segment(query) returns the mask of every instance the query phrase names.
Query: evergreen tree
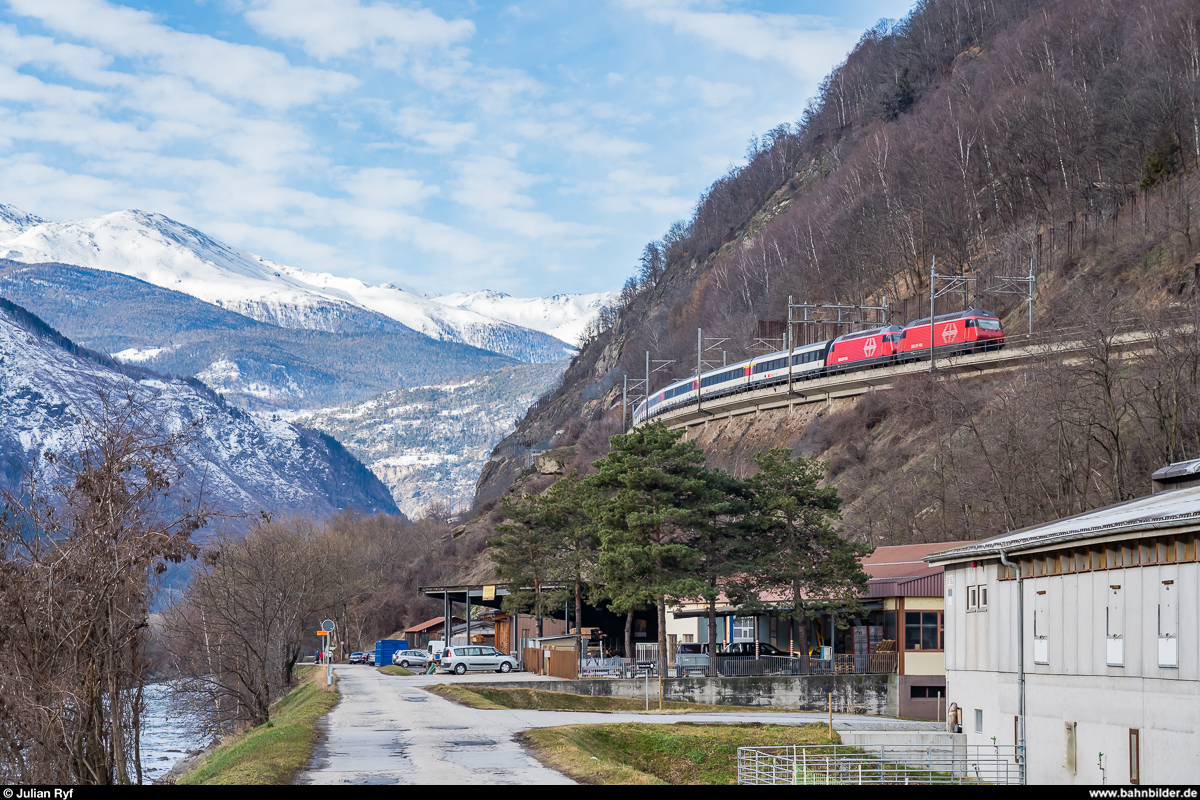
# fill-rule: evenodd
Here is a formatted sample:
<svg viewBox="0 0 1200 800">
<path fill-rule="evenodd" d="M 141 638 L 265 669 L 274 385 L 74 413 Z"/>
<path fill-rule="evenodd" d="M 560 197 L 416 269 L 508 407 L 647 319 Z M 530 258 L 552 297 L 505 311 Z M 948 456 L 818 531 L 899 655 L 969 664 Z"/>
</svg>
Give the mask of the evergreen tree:
<svg viewBox="0 0 1200 800">
<path fill-rule="evenodd" d="M 833 527 L 841 502 L 835 487 L 820 486 L 825 466 L 821 461 L 792 457 L 788 449 L 774 449 L 754 457 L 760 471 L 750 481 L 752 509 L 743 522 L 755 541 L 756 558 L 740 582 L 748 600 L 742 607 L 769 609 L 781 618 L 801 623 L 801 651 L 807 650 L 807 622 L 823 609 L 853 614 L 861 612 L 860 594 L 866 589 L 867 579 L 859 559 L 872 551 L 841 538 Z M 755 599 L 768 592 L 779 598 L 768 603 Z"/>
<path fill-rule="evenodd" d="M 604 493 L 592 502 L 591 509 L 601 530 L 600 573 L 615 612 L 627 612 L 653 602 L 658 612 L 659 671 L 663 670 L 666 651 L 666 600 L 703 597 L 710 588 L 698 571 L 700 552 L 696 546 L 698 534 L 726 509 L 725 498 L 704 464 L 704 453 L 692 442 L 680 441 L 684 432 L 671 430 L 657 422 L 610 438 L 612 449 L 606 458 L 593 463 L 599 472 L 588 480 Z"/>
<path fill-rule="evenodd" d="M 554 598 L 542 590 L 552 578 L 553 556 L 559 548 L 560 531 L 563 526 L 559 508 L 547 497 L 526 494 L 516 501 L 509 497 L 503 498 L 501 508 L 506 522 L 496 526 L 497 536 L 488 542 L 490 556 L 498 576 L 509 584 L 509 595 L 504 598 L 502 606 L 509 614 L 532 613 L 538 617 L 538 636 L 543 635 L 543 618 L 548 610 L 554 607 Z"/>
<path fill-rule="evenodd" d="M 598 566 L 599 544 L 599 528 L 585 509 L 593 490 L 590 484 L 579 477 L 575 470 L 554 483 L 544 496 L 544 504 L 552 518 L 558 526 L 549 566 L 553 579 L 564 584 L 574 603 L 576 625 L 581 627 L 583 595 L 593 581 Z M 555 596 L 556 603 L 561 603 L 564 598 L 561 592 Z"/>
</svg>

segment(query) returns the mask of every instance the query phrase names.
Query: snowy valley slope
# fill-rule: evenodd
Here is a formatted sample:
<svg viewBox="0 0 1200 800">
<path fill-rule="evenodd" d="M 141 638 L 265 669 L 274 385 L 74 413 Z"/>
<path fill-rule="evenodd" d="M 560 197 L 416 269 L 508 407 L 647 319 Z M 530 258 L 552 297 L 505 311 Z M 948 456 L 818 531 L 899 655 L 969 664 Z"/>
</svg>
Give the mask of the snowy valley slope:
<svg viewBox="0 0 1200 800">
<path fill-rule="evenodd" d="M 123 372 L 115 363 L 80 349 L 23 308 L 0 299 L 0 458 L 7 480 L 35 464 L 38 454 L 49 450 L 68 455 L 83 438 L 86 421 L 100 418 L 102 391 L 116 398 L 128 392 L 148 406 L 167 431 L 179 431 L 199 419 L 199 436 L 184 452 L 190 468 L 187 489 L 195 491 L 203 480 L 205 496 L 225 513 L 256 515 L 259 511 L 321 515 L 352 507 L 368 512 L 397 512 L 388 493 L 378 480 L 331 437 L 278 420 L 251 415 L 230 407 L 204 387 L 147 373 L 137 376 Z"/>
<path fill-rule="evenodd" d="M 128 362 L 142 364 L 158 372 L 197 377 L 235 403 L 247 408 L 272 409 L 314 408 L 361 400 L 391 389 L 441 383 L 486 370 L 513 366 L 516 360 L 494 352 L 452 342 L 434 340 L 401 325 L 395 330 L 339 333 L 284 328 L 251 319 L 181 293 L 164 289 L 122 274 L 60 264 L 24 264 L 0 259 L 0 295 L 26 308 L 75 341 Z"/>
<path fill-rule="evenodd" d="M 547 331 L 561 328 L 567 336 L 572 332 L 570 313 L 592 316 L 597 312 L 588 301 L 572 304 L 549 298 L 558 309 L 555 326 L 530 327 L 473 310 L 470 304 L 448 304 L 394 284 L 370 285 L 356 279 L 307 271 L 277 263 L 229 245 L 161 214 L 130 210 L 74 221 L 50 222 L 9 205 L 0 205 L 0 257 L 26 263 L 56 262 L 121 273 L 281 327 L 339 332 L 390 331 L 402 325 L 435 339 L 473 345 L 534 363 L 557 360 L 569 355 L 575 340 L 565 342 Z"/>
<path fill-rule="evenodd" d="M 507 435 L 536 398 L 554 386 L 567 362 L 545 364 L 521 365 L 475 375 L 461 381 L 385 393 L 361 403 L 296 415 L 292 419 L 332 435 L 374 472 L 389 490 L 403 513 L 416 518 L 436 509 L 457 512 L 470 506 L 476 483 L 497 441 Z"/>
</svg>

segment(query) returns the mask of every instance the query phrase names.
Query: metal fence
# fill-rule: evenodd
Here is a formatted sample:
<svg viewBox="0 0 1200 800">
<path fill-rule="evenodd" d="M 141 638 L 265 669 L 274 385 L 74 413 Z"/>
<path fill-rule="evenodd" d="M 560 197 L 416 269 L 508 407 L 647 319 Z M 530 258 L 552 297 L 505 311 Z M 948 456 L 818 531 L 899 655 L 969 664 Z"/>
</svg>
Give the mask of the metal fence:
<svg viewBox="0 0 1200 800">
<path fill-rule="evenodd" d="M 867 655 L 837 655 L 834 660 L 816 658 L 809 656 L 762 656 L 755 658 L 749 656 L 717 654 L 713 657 L 711 675 L 726 677 L 776 675 L 849 674 L 892 674 L 896 672 L 897 653 L 878 653 Z"/>
<path fill-rule="evenodd" d="M 584 657 L 580 663 L 580 677 L 610 677 L 615 678 L 624 677 L 629 670 L 631 660 L 618 657 Z"/>
<path fill-rule="evenodd" d="M 868 784 L 909 785 L 952 784 L 1015 785 L 1020 784 L 1020 769 L 1014 746 L 957 745 L 948 743 L 928 745 L 883 744 L 858 746 L 830 745 L 760 747 L 742 747 L 738 749 L 738 784 L 831 785 L 861 785 Z"/>
</svg>

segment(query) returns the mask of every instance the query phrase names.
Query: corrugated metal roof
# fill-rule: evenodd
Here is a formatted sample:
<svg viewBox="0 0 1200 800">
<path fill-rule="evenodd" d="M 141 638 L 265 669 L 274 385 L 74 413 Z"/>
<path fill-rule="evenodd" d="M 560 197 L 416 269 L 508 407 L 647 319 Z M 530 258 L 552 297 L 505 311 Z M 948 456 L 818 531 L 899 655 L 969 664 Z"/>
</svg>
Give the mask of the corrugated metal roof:
<svg viewBox="0 0 1200 800">
<path fill-rule="evenodd" d="M 883 580 L 873 580 L 869 582 L 868 592 L 862 597 L 865 599 L 895 597 L 942 597 L 944 589 L 944 572 L 940 567 L 937 572 L 923 576 L 903 579 Z"/>
<path fill-rule="evenodd" d="M 929 564 L 924 559 L 932 553 L 972 543 L 968 541 L 955 541 L 878 547 L 872 554 L 861 560 L 862 567 L 871 580 L 886 579 L 918 578 L 941 572 L 942 567 Z"/>
<path fill-rule="evenodd" d="M 436 626 L 442 625 L 444 621 L 444 616 L 440 616 L 428 620 L 408 628 L 404 629 L 403 633 L 417 633 Z M 462 618 L 454 617 L 457 622 Z"/>
<path fill-rule="evenodd" d="M 997 554 L 1001 551 L 1014 553 L 1055 544 L 1109 536 L 1126 533 L 1130 534 L 1200 524 L 1200 485 L 1142 497 L 1041 525 L 1031 527 L 928 556 L 930 562 L 939 563 Z"/>
</svg>

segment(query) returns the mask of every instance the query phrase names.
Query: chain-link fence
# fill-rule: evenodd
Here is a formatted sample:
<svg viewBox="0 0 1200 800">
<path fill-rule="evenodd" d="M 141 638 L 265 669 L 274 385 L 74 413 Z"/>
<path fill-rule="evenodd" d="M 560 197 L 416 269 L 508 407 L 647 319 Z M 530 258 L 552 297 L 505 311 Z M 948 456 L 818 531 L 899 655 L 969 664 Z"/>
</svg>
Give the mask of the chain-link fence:
<svg viewBox="0 0 1200 800">
<path fill-rule="evenodd" d="M 945 744 L 889 744 L 849 746 L 837 745 L 743 747 L 738 749 L 738 784 L 835 785 L 885 784 L 890 785 L 968 784 L 1015 785 L 1020 783 L 1020 769 L 1015 746 L 990 746 Z"/>
</svg>

